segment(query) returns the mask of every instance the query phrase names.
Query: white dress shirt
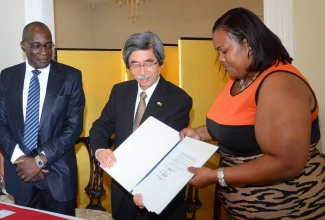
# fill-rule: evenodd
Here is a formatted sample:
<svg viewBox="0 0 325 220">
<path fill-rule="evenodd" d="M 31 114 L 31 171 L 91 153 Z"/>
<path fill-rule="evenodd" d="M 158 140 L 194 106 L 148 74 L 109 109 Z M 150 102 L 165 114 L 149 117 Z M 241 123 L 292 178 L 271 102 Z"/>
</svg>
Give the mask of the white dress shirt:
<svg viewBox="0 0 325 220">
<path fill-rule="evenodd" d="M 48 78 L 49 76 L 50 64 L 44 69 L 37 69 L 42 72 L 38 75 L 38 77 L 40 85 L 40 101 L 39 116 L 39 120 L 40 120 L 41 115 L 47 88 Z M 23 110 L 24 120 L 26 116 L 27 99 L 30 81 L 33 76 L 32 70 L 36 69 L 32 67 L 28 64 L 28 60 L 26 60 L 26 69 L 24 82 L 23 93 Z M 24 152 L 20 149 L 18 143 L 15 147 L 11 160 L 12 163 L 18 158 L 23 155 L 25 155 Z"/>
<path fill-rule="evenodd" d="M 137 97 L 135 105 L 134 117 L 135 117 L 137 109 L 137 107 L 140 101 L 140 95 L 142 91 L 146 92 L 147 97 L 146 97 L 145 101 L 146 105 L 146 107 L 148 103 L 158 83 L 160 79 L 160 76 L 157 81 L 151 86 L 150 86 L 147 90 L 143 91 L 138 83 L 138 90 Z"/>
</svg>

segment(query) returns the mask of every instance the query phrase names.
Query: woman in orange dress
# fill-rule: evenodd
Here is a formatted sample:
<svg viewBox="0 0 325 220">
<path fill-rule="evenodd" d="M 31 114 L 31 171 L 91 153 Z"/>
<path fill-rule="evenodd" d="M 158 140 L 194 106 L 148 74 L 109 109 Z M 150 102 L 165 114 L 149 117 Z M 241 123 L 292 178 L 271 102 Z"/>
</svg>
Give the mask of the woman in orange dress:
<svg viewBox="0 0 325 220">
<path fill-rule="evenodd" d="M 190 167 L 189 171 L 195 174 L 189 183 L 200 188 L 213 184 L 217 184 L 216 194 L 226 210 L 227 219 L 325 219 L 325 157 L 317 150 L 316 146 L 320 138 L 320 130 L 318 122 L 319 106 L 315 95 L 307 80 L 292 64 L 292 59 L 278 37 L 267 28 L 259 18 L 249 10 L 242 8 L 236 8 L 227 12 L 215 22 L 213 29 L 213 44 L 219 55 L 220 62 L 224 65 L 226 71 L 230 76 L 230 80 L 212 106 L 207 115 L 206 125 L 196 128 L 185 128 L 180 133 L 181 139 L 186 135 L 204 141 L 216 140 L 219 144 L 221 157 L 220 166 L 217 170 Z"/>
</svg>

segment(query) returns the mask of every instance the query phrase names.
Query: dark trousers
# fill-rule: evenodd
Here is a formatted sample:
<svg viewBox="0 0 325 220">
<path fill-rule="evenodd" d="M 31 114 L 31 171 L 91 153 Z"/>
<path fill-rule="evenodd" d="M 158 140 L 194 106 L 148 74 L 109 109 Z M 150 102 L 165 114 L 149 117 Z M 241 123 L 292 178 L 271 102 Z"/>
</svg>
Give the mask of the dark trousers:
<svg viewBox="0 0 325 220">
<path fill-rule="evenodd" d="M 45 179 L 33 184 L 33 190 L 32 194 L 30 198 L 26 200 L 21 200 L 14 198 L 15 200 L 15 204 L 32 208 L 58 213 L 66 215 L 75 216 L 76 200 L 76 199 L 71 200 L 62 202 L 60 201 L 55 200 L 50 191 L 47 182 L 47 178 L 45 178 Z"/>
<path fill-rule="evenodd" d="M 114 217 L 114 220 L 185 220 L 186 218 L 186 210 L 184 198 L 184 190 L 182 190 L 160 215 L 158 215 L 154 213 L 148 212 L 145 208 L 143 209 L 138 208 L 133 201 L 133 197 L 129 194 L 124 194 L 121 204 L 121 205 L 117 213 Z"/>
</svg>

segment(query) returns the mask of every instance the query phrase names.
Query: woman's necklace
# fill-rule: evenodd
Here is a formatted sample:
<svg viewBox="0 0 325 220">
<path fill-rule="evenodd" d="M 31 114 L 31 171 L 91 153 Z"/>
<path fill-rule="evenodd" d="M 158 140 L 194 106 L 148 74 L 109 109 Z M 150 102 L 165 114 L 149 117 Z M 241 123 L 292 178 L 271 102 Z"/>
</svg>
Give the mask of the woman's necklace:
<svg viewBox="0 0 325 220">
<path fill-rule="evenodd" d="M 247 85 L 245 85 L 245 80 L 247 77 L 247 76 L 244 78 L 239 80 L 238 87 L 240 90 L 241 91 L 242 91 L 248 87 L 249 87 L 249 85 L 253 83 L 259 75 L 260 72 L 257 72 L 254 76 L 252 80 L 247 83 Z"/>
</svg>

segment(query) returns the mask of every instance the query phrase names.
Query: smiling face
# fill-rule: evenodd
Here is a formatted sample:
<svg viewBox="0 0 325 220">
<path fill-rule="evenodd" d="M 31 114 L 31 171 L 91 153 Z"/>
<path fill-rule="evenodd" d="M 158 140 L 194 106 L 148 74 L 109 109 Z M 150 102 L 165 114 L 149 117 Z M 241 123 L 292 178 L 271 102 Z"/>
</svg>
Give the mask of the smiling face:
<svg viewBox="0 0 325 220">
<path fill-rule="evenodd" d="M 241 44 L 234 39 L 231 34 L 219 28 L 213 35 L 213 43 L 215 48 L 218 52 L 220 61 L 224 66 L 225 70 L 229 72 L 230 76 L 239 79 L 244 78 L 248 75 L 247 69 L 251 64 L 253 59 L 252 52 L 246 40 L 243 41 L 243 44 Z"/>
<path fill-rule="evenodd" d="M 133 76 L 137 81 L 142 89 L 145 90 L 154 84 L 158 79 L 159 78 L 162 66 L 159 66 L 159 61 L 158 63 L 152 48 L 147 50 L 136 50 L 131 53 L 129 57 L 128 61 L 130 68 L 130 70 Z"/>
<path fill-rule="evenodd" d="M 52 59 L 53 49 L 52 47 L 49 48 L 44 46 L 51 44 L 52 44 L 52 36 L 50 30 L 45 26 L 34 25 L 29 28 L 26 38 L 20 43 L 21 47 L 21 48 L 26 54 L 26 56 L 28 60 L 29 65 L 36 69 L 42 69 L 47 67 Z M 40 50 L 37 50 L 33 47 L 37 45 L 41 45 L 42 46 Z"/>
</svg>

